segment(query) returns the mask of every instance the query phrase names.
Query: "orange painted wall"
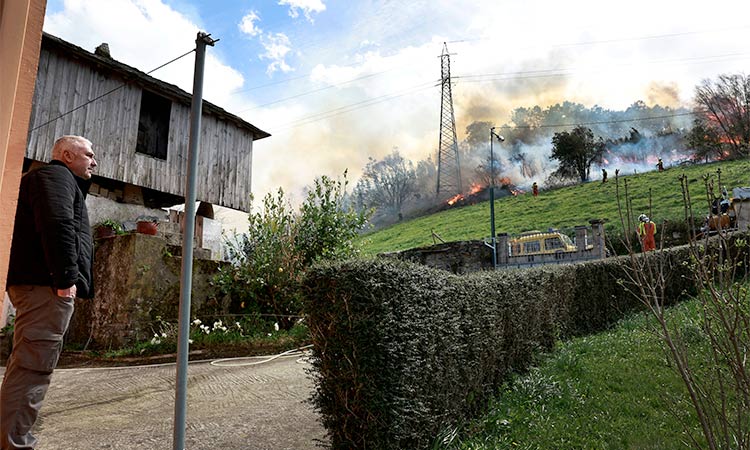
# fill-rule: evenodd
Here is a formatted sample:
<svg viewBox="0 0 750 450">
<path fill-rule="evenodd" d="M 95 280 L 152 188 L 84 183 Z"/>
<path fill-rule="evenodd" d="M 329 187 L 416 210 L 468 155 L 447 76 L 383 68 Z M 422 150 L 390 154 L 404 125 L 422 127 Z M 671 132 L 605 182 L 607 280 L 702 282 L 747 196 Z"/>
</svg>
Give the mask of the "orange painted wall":
<svg viewBox="0 0 750 450">
<path fill-rule="evenodd" d="M 38 64 L 46 0 L 0 0 L 0 293 L 4 292 L 6 280 L 11 240 L 23 159 L 26 150 L 29 119 Z"/>
</svg>

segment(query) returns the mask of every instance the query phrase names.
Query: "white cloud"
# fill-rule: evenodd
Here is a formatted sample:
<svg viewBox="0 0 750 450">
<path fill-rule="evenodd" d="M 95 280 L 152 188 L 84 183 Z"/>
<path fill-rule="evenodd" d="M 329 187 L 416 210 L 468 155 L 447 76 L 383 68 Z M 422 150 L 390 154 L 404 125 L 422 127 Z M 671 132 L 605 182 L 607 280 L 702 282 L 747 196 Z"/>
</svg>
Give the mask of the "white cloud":
<svg viewBox="0 0 750 450">
<path fill-rule="evenodd" d="M 289 16 L 296 19 L 299 15 L 299 9 L 303 12 L 308 21 L 313 22 L 311 13 L 320 13 L 324 11 L 326 7 L 322 0 L 279 0 L 279 5 L 289 5 Z"/>
<path fill-rule="evenodd" d="M 239 29 L 244 33 L 252 37 L 259 35 L 263 31 L 255 24 L 261 20 L 256 11 L 252 11 L 243 17 L 239 25 Z"/>
<path fill-rule="evenodd" d="M 289 72 L 293 69 L 287 63 L 285 59 L 287 55 L 291 52 L 291 43 L 288 37 L 283 33 L 265 32 L 256 25 L 261 19 L 256 11 L 252 11 L 243 17 L 238 26 L 241 31 L 251 37 L 259 36 L 261 44 L 266 52 L 258 55 L 260 59 L 269 60 L 271 61 L 267 68 L 266 73 L 270 75 L 277 71 L 285 72 Z"/>
<path fill-rule="evenodd" d="M 108 42 L 113 59 L 147 72 L 194 48 L 196 36 L 201 26 L 191 21 L 184 15 L 158 0 L 109 0 L 105 2 L 92 0 L 66 0 L 62 10 L 45 18 L 44 30 L 52 34 L 90 51 L 103 42 Z M 241 87 L 245 81 L 242 74 L 209 52 L 206 59 L 204 93 L 207 100 L 222 105 L 231 99 L 230 92 Z M 192 92 L 194 58 L 187 56 L 158 70 L 151 76 L 176 85 L 188 92 Z"/>
<path fill-rule="evenodd" d="M 613 9 L 607 1 L 579 0 L 569 2 L 489 0 L 475 0 L 470 6 L 454 0 L 353 0 L 346 3 L 349 19 L 332 30 L 297 23 L 284 34 L 269 33 L 267 21 L 261 31 L 259 19 L 240 11 L 230 23 L 262 44 L 268 73 L 291 71 L 289 60 L 299 42 L 305 45 L 297 70 L 304 73 L 316 66 L 309 78 L 293 77 L 293 82 L 250 92 L 247 97 L 265 95 L 263 103 L 328 86 L 333 88 L 254 110 L 250 101 L 232 92 L 242 84 L 242 75 L 224 61 L 247 58 L 242 54 L 227 55 L 223 62 L 218 51 L 208 51 L 206 97 L 231 112 L 246 110 L 245 119 L 274 136 L 254 143 L 253 190 L 257 198 L 281 186 L 299 201 L 303 187 L 322 174 L 337 176 L 346 168 L 354 181 L 370 156 L 380 159 L 395 146 L 413 161 L 437 152 L 440 116 L 440 51 L 447 40 L 454 82 L 452 91 L 459 139 L 463 139 L 466 126 L 475 120 L 488 120 L 500 126 L 508 122 L 513 108 L 549 105 L 566 100 L 616 109 L 654 97 L 655 82 L 673 88 L 682 103 L 687 104 L 697 81 L 724 73 L 732 73 L 747 65 L 746 36 L 749 26 L 726 24 L 726 11 L 733 11 L 733 17 L 747 17 L 750 11 L 748 0 L 729 0 L 723 8 L 706 8 L 684 2 L 636 0 L 627 8 Z M 64 11 L 46 18 L 45 30 L 90 50 L 104 41 L 109 42 L 114 58 L 143 69 L 150 69 L 192 48 L 198 25 L 156 0 L 66 0 Z M 192 82 L 192 58 L 186 58 L 153 74 L 189 90 Z M 268 4 L 288 7 L 290 15 L 312 17 L 326 10 L 324 0 L 277 0 Z M 568 69 L 569 76 L 549 75 L 555 69 Z M 709 59 L 700 57 L 734 54 L 743 56 Z M 669 36 L 673 38 L 637 39 L 646 36 Z M 507 74 L 483 78 L 481 74 Z M 258 16 L 267 10 L 255 8 Z M 253 80 L 260 86 L 267 80 Z"/>
<path fill-rule="evenodd" d="M 271 74 L 277 71 L 289 72 L 293 69 L 286 63 L 285 58 L 291 50 L 291 44 L 289 38 L 283 33 L 266 33 L 261 38 L 261 42 L 266 52 L 260 55 L 260 59 L 265 59 L 273 61 L 267 66 L 267 74 Z"/>
</svg>

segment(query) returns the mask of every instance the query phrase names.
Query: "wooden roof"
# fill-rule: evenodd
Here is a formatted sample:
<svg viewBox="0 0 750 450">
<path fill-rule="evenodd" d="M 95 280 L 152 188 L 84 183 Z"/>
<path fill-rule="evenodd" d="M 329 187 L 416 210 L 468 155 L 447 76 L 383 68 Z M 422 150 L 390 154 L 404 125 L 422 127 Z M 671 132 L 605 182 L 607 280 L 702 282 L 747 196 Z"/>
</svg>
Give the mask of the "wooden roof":
<svg viewBox="0 0 750 450">
<path fill-rule="evenodd" d="M 57 50 L 66 54 L 66 56 L 84 61 L 100 69 L 116 73 L 128 83 L 134 84 L 189 106 L 192 101 L 192 95 L 172 84 L 161 81 L 137 69 L 105 56 L 100 56 L 52 35 L 43 32 L 42 47 L 50 51 Z M 270 136 L 270 134 L 258 128 L 239 117 L 209 102 L 203 100 L 203 114 L 209 114 L 232 123 L 238 127 L 250 131 L 255 141 Z"/>
</svg>

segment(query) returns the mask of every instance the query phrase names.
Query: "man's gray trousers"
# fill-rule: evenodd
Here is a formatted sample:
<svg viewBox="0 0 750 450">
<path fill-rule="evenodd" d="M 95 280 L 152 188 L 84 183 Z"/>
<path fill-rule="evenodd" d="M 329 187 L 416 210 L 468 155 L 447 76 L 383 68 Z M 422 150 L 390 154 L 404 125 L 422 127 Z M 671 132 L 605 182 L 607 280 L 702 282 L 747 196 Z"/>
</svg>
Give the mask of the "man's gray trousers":
<svg viewBox="0 0 750 450">
<path fill-rule="evenodd" d="M 21 449 L 33 449 L 37 439 L 29 432 L 36 420 L 62 349 L 63 337 L 67 329 L 74 310 L 74 300 L 70 298 L 58 297 L 50 286 L 17 285 L 8 287 L 8 294 L 16 310 L 12 353 L 8 361 L 0 392 L 0 450 Z"/>
</svg>

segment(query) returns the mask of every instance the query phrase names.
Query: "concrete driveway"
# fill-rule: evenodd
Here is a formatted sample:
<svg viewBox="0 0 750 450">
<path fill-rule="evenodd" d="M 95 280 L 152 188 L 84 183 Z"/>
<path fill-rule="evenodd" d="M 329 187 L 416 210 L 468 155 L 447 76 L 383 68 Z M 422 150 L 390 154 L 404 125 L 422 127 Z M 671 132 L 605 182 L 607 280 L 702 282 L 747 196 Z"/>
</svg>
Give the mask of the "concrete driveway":
<svg viewBox="0 0 750 450">
<path fill-rule="evenodd" d="M 294 355 L 255 365 L 261 359 L 239 359 L 222 361 L 218 366 L 205 362 L 191 363 L 188 372 L 188 400 L 186 446 L 188 450 L 228 449 L 233 450 L 304 450 L 320 448 L 320 443 L 327 443 L 323 427 L 308 401 L 314 385 L 304 370 L 311 366 L 302 358 Z M 35 433 L 41 442 L 37 450 L 83 450 L 106 449 L 139 450 L 168 450 L 173 448 L 173 431 L 175 380 L 175 364 L 113 368 L 56 369 Z"/>
</svg>

